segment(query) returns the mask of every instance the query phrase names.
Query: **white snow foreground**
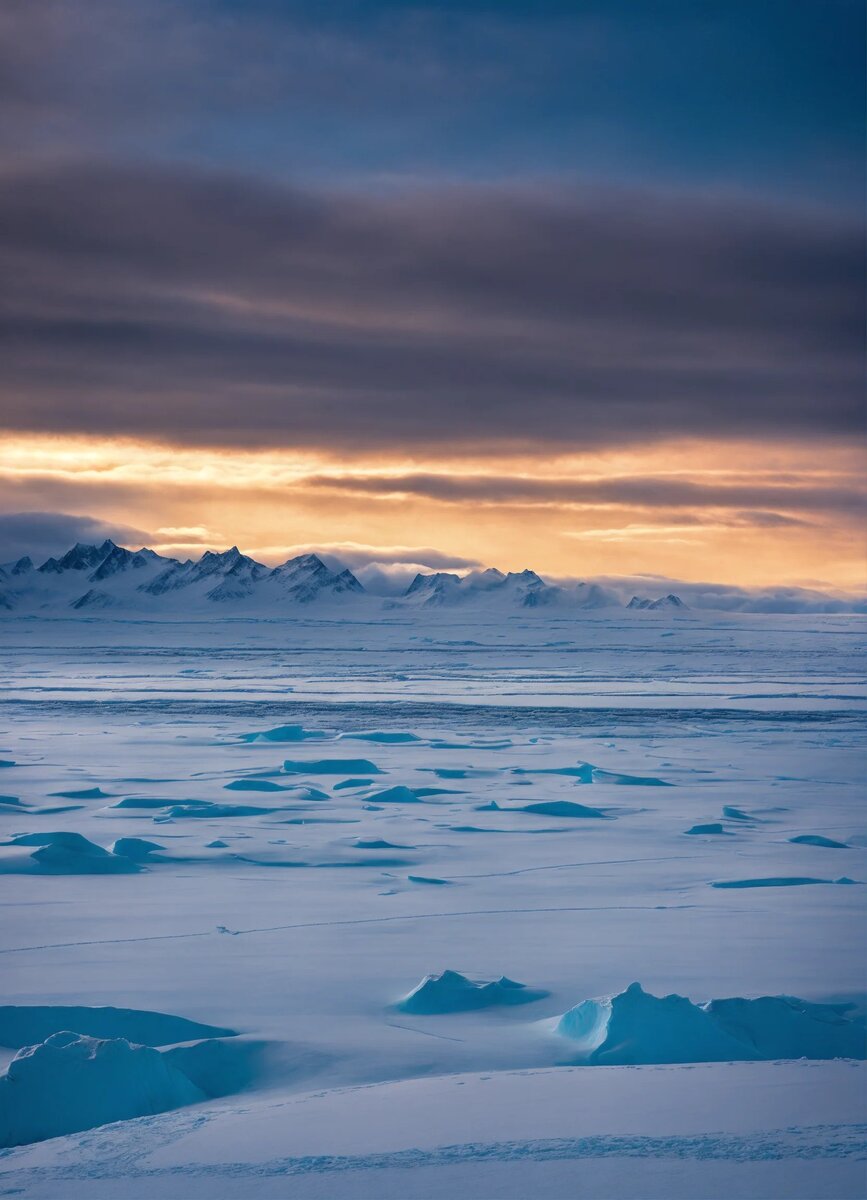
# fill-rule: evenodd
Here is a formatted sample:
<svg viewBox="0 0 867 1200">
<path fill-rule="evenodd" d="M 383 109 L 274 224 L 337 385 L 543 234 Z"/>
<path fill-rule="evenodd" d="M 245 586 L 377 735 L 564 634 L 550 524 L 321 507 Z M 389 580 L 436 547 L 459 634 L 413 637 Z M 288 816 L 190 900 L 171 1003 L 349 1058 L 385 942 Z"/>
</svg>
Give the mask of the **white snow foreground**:
<svg viewBox="0 0 867 1200">
<path fill-rule="evenodd" d="M 864 656 L 860 622 L 852 616 L 691 615 L 515 608 L 507 615 L 467 604 L 369 612 L 298 606 L 291 617 L 150 620 L 150 615 L 6 614 L 0 622 L 5 685 L 0 702 L 0 1071 L 19 1051 L 65 1110 L 112 1122 L 0 1152 L 0 1191 L 36 1200 L 269 1200 L 350 1200 L 478 1196 L 495 1200 L 718 1200 L 722 1197 L 846 1200 L 864 1195 L 863 941 L 867 845 L 863 789 Z M 13 1108 L 28 1137 L 47 1133 L 38 1100 Z M 89 1050 L 87 1039 L 128 1042 L 130 1051 Z M 151 1102 L 150 1115 L 130 1116 L 129 1095 Z M 400 1004 L 415 989 L 415 1012 Z"/>
<path fill-rule="evenodd" d="M 137 1120 L 10 1151 L 0 1161 L 0 1185 L 37 1200 L 152 1200 L 156 1196 L 202 1200 L 254 1200 L 292 1196 L 294 1200 L 391 1200 L 413 1195 L 438 1200 L 461 1196 L 596 1200 L 626 1197 L 636 1200 L 695 1200 L 700 1197 L 856 1200 L 863 1196 L 865 1068 L 859 1063 L 716 1064 L 693 1067 L 567 1068 L 471 1073 L 253 1098 Z"/>
<path fill-rule="evenodd" d="M 19 1040 L 26 1030 L 47 1029 L 70 1020 L 88 1029 L 118 1031 L 122 1036 L 99 1038 L 68 1030 L 51 1032 L 42 1043 L 21 1048 L 0 1080 L 0 1147 L 14 1146 L 203 1102 L 209 1097 L 228 1095 L 252 1080 L 239 1061 L 238 1044 L 212 1040 L 162 1052 L 147 1045 L 133 1044 L 122 1034 L 132 1028 L 161 1043 L 200 1031 L 233 1038 L 233 1031 L 213 1029 L 164 1014 L 105 1009 L 35 1008 L 17 1007 L 0 1009 L 0 1034 L 7 1043 Z M 854 1004 L 813 1004 L 790 997 L 732 998 L 695 1005 L 683 996 L 653 997 L 636 984 L 610 998 L 582 1001 L 556 1021 L 555 1032 L 575 1044 L 574 1060 L 590 1066 L 652 1064 L 734 1062 L 743 1060 L 867 1058 L 864 1018 L 851 1013 Z M 529 1005 L 545 999 L 549 993 L 503 977 L 494 981 L 473 981 L 456 971 L 428 976 L 393 1007 L 400 1013 L 431 1016 Z"/>
</svg>

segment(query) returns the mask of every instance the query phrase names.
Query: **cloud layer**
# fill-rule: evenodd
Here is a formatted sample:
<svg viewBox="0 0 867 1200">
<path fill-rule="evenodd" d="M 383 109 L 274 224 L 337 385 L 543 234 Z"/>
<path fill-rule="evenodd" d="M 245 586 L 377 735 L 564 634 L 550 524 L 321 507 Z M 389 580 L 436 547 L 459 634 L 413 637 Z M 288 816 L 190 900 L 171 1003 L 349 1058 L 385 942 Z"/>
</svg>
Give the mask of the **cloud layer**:
<svg viewBox="0 0 867 1200">
<path fill-rule="evenodd" d="M 547 576 L 548 581 L 570 589 L 579 583 L 594 585 L 615 603 L 625 604 L 634 594 L 653 597 L 675 591 L 691 608 L 733 612 L 822 613 L 867 612 L 867 597 L 800 587 L 743 588 L 728 584 L 687 581 L 660 575 L 645 575 L 603 576 L 585 578 Z M 462 573 L 485 564 L 427 547 L 378 546 L 354 543 L 310 544 L 247 550 L 255 559 L 273 564 L 301 554 L 316 553 L 333 569 L 351 568 L 372 595 L 391 597 L 402 594 L 416 573 L 446 570 Z M 27 554 L 38 564 L 51 555 L 59 555 L 76 542 L 98 544 L 108 538 L 133 548 L 155 543 L 162 553 L 171 554 L 173 549 L 140 530 L 84 515 L 42 512 L 0 515 L 0 564 L 12 562 Z M 196 549 L 194 541 L 182 543 L 180 549 L 197 559 L 209 544 L 205 540 Z M 202 536 L 207 530 L 189 529 L 157 532 Z M 226 549 L 219 543 L 211 548 Z"/>
<path fill-rule="evenodd" d="M 8 284 L 0 321 L 4 368 L 3 417 L 7 428 L 136 436 L 197 444 L 327 446 L 334 450 L 403 450 L 606 445 L 687 437 L 840 440 L 861 430 L 861 231 L 846 218 L 723 196 L 552 187 L 547 190 L 461 186 L 378 195 L 315 191 L 181 168 L 57 163 L 6 175 L 0 195 L 0 267 Z"/>
<path fill-rule="evenodd" d="M 150 537 L 148 533 L 123 524 L 90 516 L 51 512 L 20 512 L 0 514 L 0 563 L 12 562 L 28 554 L 37 565 L 50 556 L 64 552 L 77 542 L 99 544 L 107 538 L 137 548 L 146 544 Z"/>
</svg>

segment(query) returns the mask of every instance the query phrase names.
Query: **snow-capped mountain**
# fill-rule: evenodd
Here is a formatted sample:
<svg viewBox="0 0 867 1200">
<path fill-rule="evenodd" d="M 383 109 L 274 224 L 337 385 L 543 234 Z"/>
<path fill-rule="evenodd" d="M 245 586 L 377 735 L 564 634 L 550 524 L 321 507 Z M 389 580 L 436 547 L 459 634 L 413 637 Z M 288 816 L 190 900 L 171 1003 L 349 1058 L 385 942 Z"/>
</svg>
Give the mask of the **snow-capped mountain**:
<svg viewBox="0 0 867 1200">
<path fill-rule="evenodd" d="M 188 597 L 218 601 L 241 599 L 252 594 L 257 581 L 269 573 L 268 568 L 240 552 L 236 546 L 222 553 L 206 551 L 198 562 L 171 560 L 152 580 L 142 583 L 139 590 L 153 596 L 185 590 Z"/>
<path fill-rule="evenodd" d="M 417 606 L 441 606 L 457 604 L 499 604 L 509 607 L 536 608 L 561 605 L 566 608 L 597 608 L 619 606 L 619 602 L 612 592 L 595 584 L 580 583 L 569 587 L 546 583 L 536 572 L 527 569 L 506 574 L 494 568 L 472 572 L 462 577 L 452 573 L 417 574 L 403 596 L 402 603 Z"/>
<path fill-rule="evenodd" d="M 309 602 L 323 595 L 338 596 L 349 594 L 363 594 L 365 590 L 357 578 L 347 569 L 337 572 L 331 571 L 316 554 L 306 554 L 290 560 L 272 570 L 268 578 L 268 583 L 288 597 L 299 602 Z"/>
<path fill-rule="evenodd" d="M 132 551 L 107 540 L 99 546 L 78 544 L 60 558 L 51 558 L 36 569 L 28 557 L 0 568 L 0 608 L 12 612 L 35 613 L 72 609 L 76 611 L 115 609 L 154 612 L 185 612 L 208 610 L 223 603 L 244 611 L 279 612 L 288 606 L 315 602 L 326 603 L 365 591 L 350 570 L 333 571 L 314 554 L 302 555 L 272 569 L 241 553 L 236 546 L 222 553 L 207 550 L 198 561 L 170 559 L 147 548 Z"/>
<path fill-rule="evenodd" d="M 78 543 L 59 559 L 51 557 L 44 562 L 38 569 L 40 574 L 60 574 L 66 571 L 83 571 L 92 570 L 100 565 L 106 557 L 119 548 L 111 541 L 107 539 L 100 547 Z"/>
<path fill-rule="evenodd" d="M 650 610 L 679 609 L 689 608 L 680 597 L 673 593 L 669 593 L 665 596 L 654 599 L 646 597 L 633 596 L 627 605 L 627 609 Z"/>
<path fill-rule="evenodd" d="M 527 570 L 505 574 L 495 568 L 474 571 L 462 577 L 448 572 L 440 572 L 428 575 L 417 574 L 402 598 L 407 604 L 431 606 L 478 601 L 489 602 L 493 599 L 527 607 L 556 602 L 564 589 L 545 583 L 534 571 Z"/>
<path fill-rule="evenodd" d="M 150 548 L 129 549 L 108 540 L 99 545 L 77 544 L 60 557 L 51 557 L 37 567 L 28 556 L 0 566 L 0 609 L 4 614 L 39 615 L 99 614 L 104 611 L 159 616 L 212 615 L 220 609 L 228 614 L 279 616 L 305 606 L 328 608 L 365 604 L 371 609 L 477 608 L 507 614 L 516 610 L 552 608 L 565 614 L 577 610 L 623 607 L 615 591 L 594 583 L 561 584 L 548 582 L 531 569 L 505 573 L 495 568 L 479 569 L 463 575 L 443 571 L 417 575 L 401 596 L 372 596 L 350 570 L 330 566 L 313 552 L 295 557 L 271 568 L 234 547 L 222 552 L 206 550 L 199 559 L 182 561 L 161 555 Z M 684 609 L 688 607 L 674 594 L 654 599 L 635 596 L 627 607 L 633 609 Z"/>
</svg>

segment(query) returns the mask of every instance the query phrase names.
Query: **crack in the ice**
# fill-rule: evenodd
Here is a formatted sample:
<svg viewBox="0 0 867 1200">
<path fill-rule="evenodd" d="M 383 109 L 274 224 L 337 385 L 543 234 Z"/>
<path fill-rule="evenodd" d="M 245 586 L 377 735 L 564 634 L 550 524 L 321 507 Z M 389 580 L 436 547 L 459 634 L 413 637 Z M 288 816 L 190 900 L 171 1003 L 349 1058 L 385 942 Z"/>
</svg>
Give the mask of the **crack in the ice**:
<svg viewBox="0 0 867 1200">
<path fill-rule="evenodd" d="M 234 935 L 241 936 L 250 934 L 289 931 L 299 929 L 363 925 L 407 921 L 457 918 L 461 917 L 545 913 L 629 911 L 647 911 L 665 909 L 679 910 L 700 907 L 692 904 L 673 905 L 608 905 L 489 909 L 395 915 L 383 917 L 361 918 L 306 922 L 233 930 Z M 16 947 L 0 948 L 0 955 L 22 953 L 31 951 L 63 949 L 99 945 L 125 944 L 219 936 L 221 931 L 216 927 L 211 930 L 121 938 L 94 939 Z"/>
</svg>

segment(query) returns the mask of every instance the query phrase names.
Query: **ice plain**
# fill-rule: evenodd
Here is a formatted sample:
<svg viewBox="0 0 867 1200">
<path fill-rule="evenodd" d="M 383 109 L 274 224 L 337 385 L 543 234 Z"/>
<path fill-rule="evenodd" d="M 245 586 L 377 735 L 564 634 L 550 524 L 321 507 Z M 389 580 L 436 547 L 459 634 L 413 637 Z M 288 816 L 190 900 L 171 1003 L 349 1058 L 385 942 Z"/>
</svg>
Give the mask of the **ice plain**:
<svg viewBox="0 0 867 1200">
<path fill-rule="evenodd" d="M 1 1187 L 31 1197 L 516 1196 L 862 1196 L 865 1190 L 864 931 L 867 834 L 863 800 L 864 628 L 858 616 L 622 611 L 505 614 L 365 611 L 281 619 L 3 618 L 0 629 L 6 673 L 0 741 L 0 893 L 7 1062 L 25 1045 L 71 1031 L 90 1041 L 53 1044 L 35 1063 L 56 1060 L 78 1113 L 95 1079 L 114 1078 L 118 1042 L 151 1047 L 134 1058 L 162 1080 L 157 1098 L 137 1079 L 122 1100 L 152 1103 L 137 1117 L 7 1149 L 0 1158 Z M 703 1006 L 730 998 L 793 997 L 762 1006 Z M 121 1016 L 77 1016 L 72 1008 L 114 1007 Z M 156 1032 L 129 1011 L 167 1014 Z M 214 1028 L 209 1034 L 171 1022 L 176 1017 Z"/>
</svg>

